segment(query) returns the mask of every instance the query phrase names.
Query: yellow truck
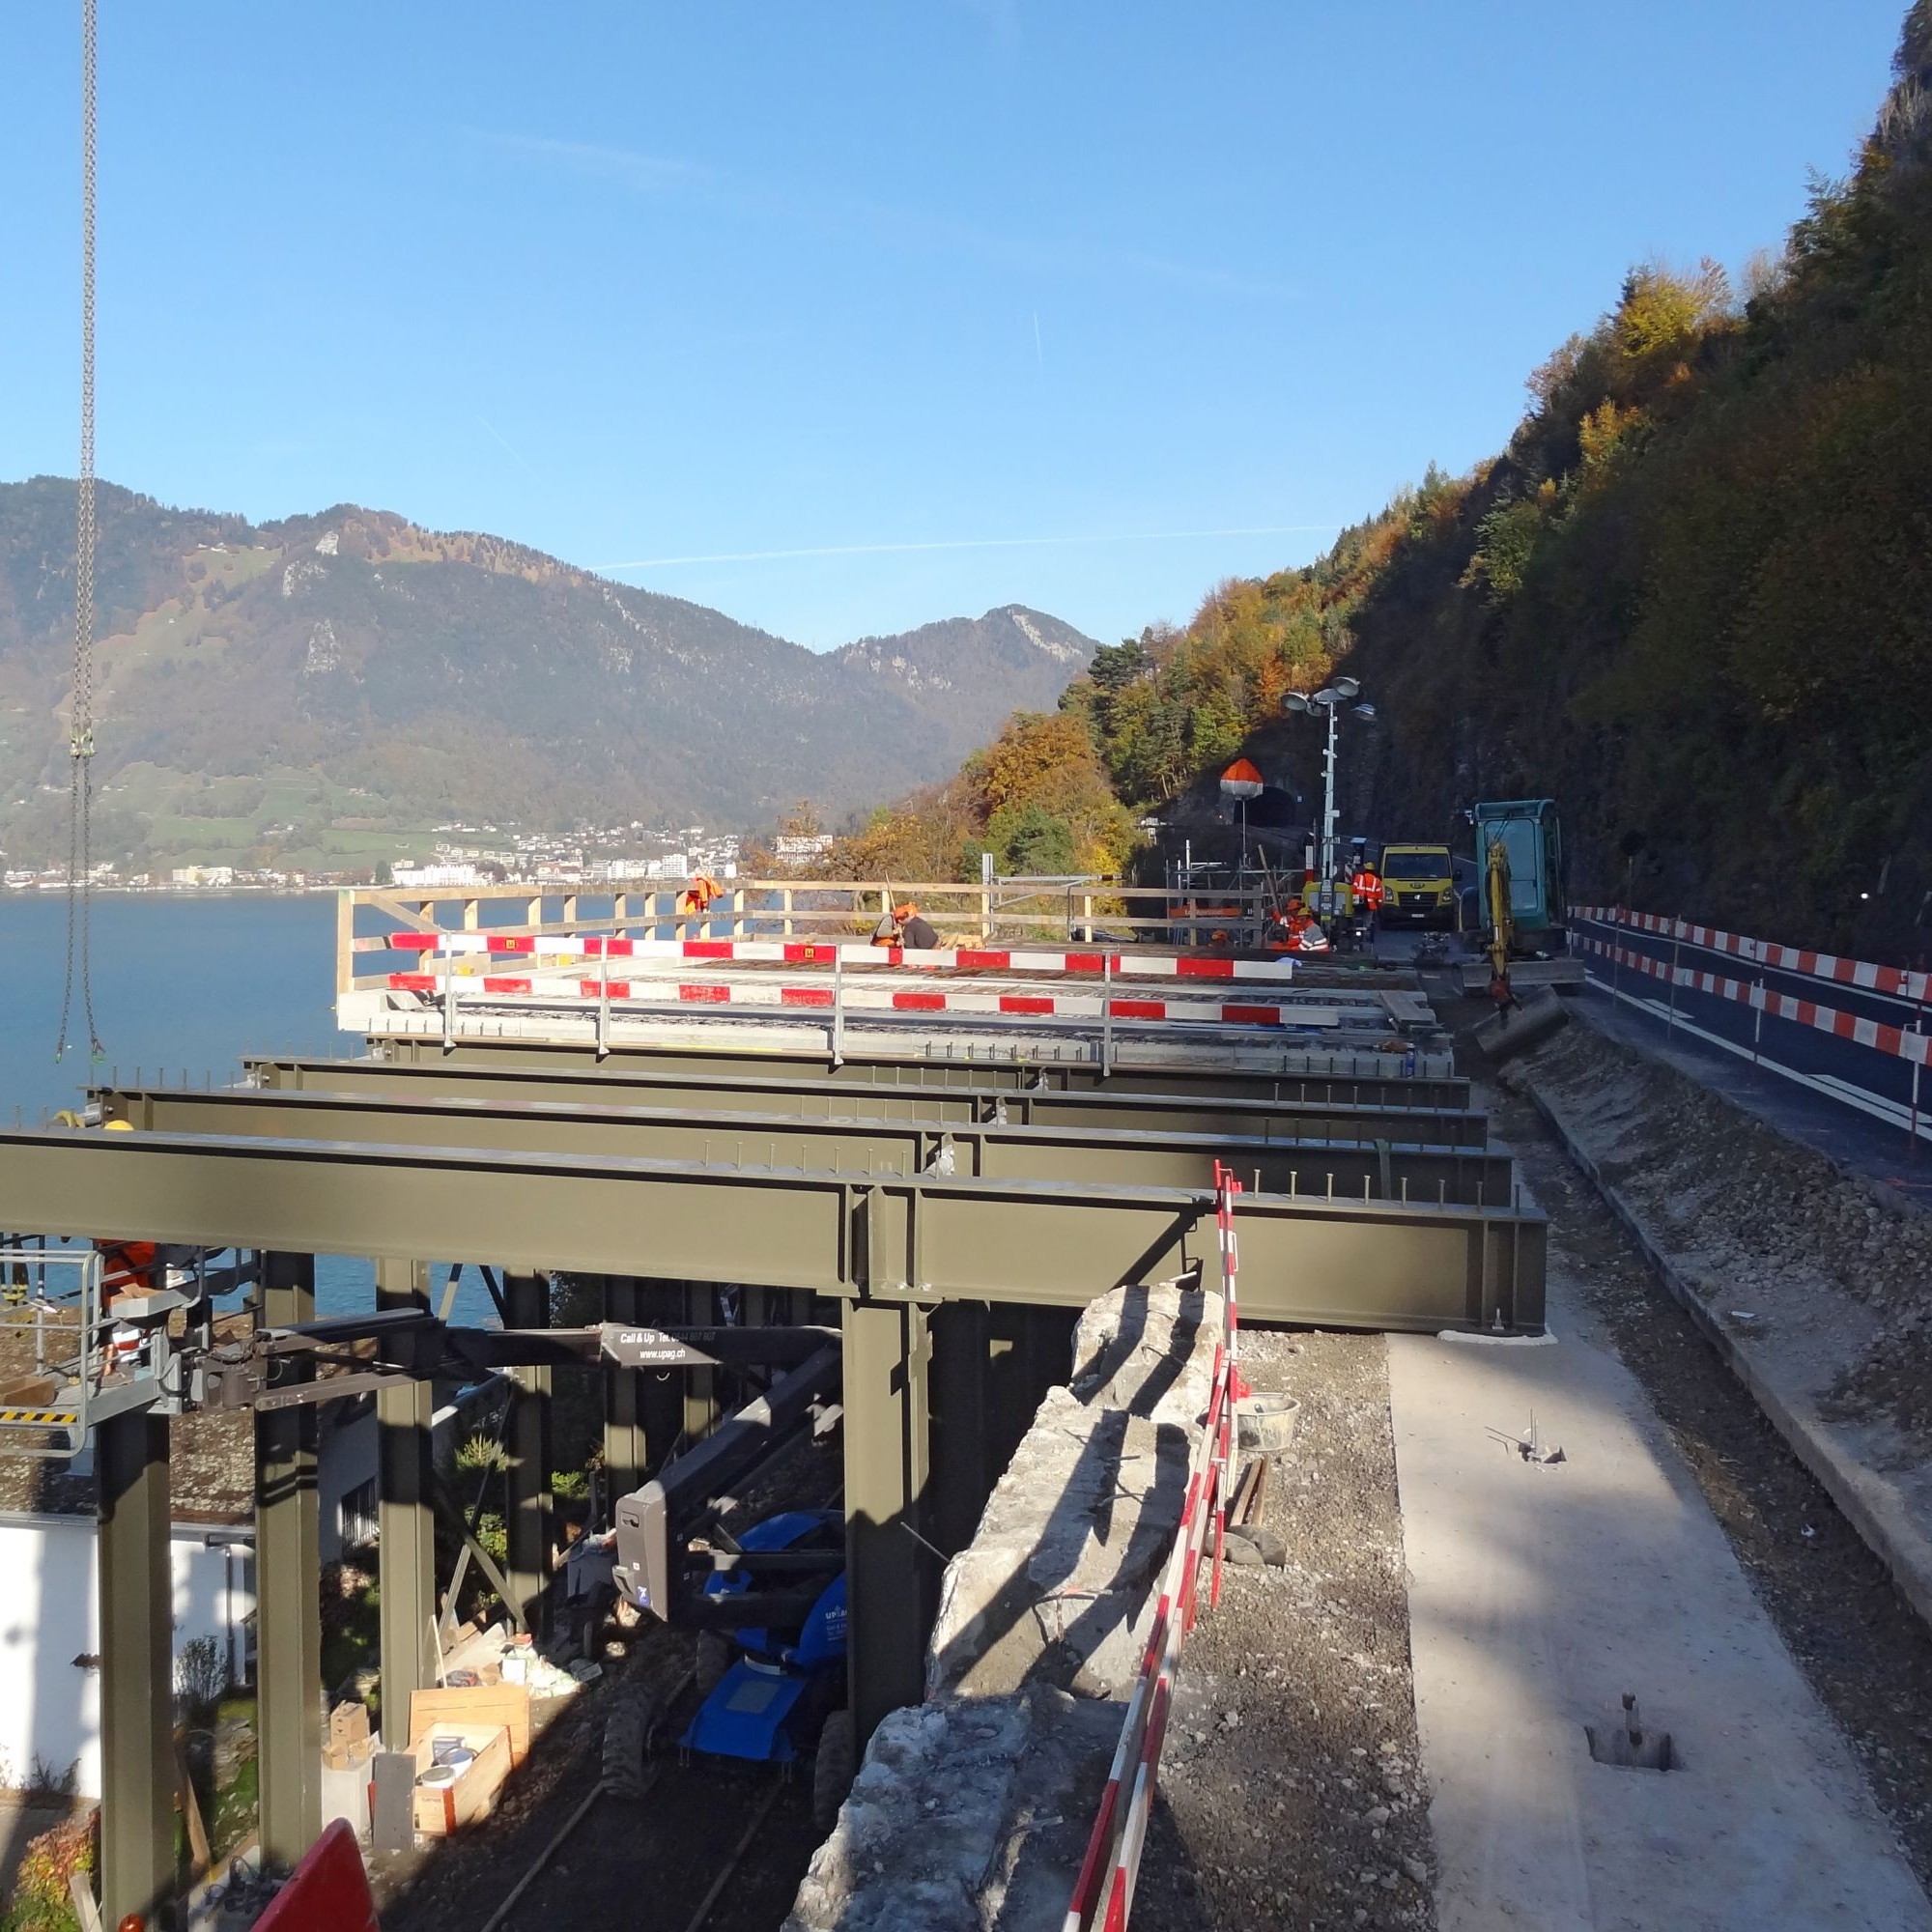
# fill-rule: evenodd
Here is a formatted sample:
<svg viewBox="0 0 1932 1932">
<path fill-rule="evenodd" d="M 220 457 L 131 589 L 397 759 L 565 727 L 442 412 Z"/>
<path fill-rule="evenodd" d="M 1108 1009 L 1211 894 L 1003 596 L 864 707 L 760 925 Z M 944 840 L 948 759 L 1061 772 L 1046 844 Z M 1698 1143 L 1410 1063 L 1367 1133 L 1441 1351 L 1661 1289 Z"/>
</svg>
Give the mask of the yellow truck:
<svg viewBox="0 0 1932 1932">
<path fill-rule="evenodd" d="M 1407 923 L 1452 928 L 1456 925 L 1456 895 L 1449 845 L 1443 844 L 1397 843 L 1383 846 L 1380 871 L 1385 890 L 1379 919 L 1384 927 Z"/>
</svg>

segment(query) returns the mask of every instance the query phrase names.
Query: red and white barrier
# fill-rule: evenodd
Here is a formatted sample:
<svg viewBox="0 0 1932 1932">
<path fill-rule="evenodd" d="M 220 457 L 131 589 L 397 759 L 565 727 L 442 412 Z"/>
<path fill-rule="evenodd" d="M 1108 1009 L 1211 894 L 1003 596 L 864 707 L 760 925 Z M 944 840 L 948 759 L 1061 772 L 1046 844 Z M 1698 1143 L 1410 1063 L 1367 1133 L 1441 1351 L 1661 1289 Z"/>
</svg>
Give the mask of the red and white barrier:
<svg viewBox="0 0 1932 1932">
<path fill-rule="evenodd" d="M 780 981 L 691 981 L 672 980 L 563 980 L 548 982 L 535 977 L 488 975 L 454 981 L 458 993 L 501 998 L 562 999 L 632 1005 L 724 1007 L 860 1011 L 941 1012 L 1193 1025 L 1273 1026 L 1333 1024 L 1334 1009 L 1248 1002 L 1181 1001 L 1122 996 L 1001 993 L 989 991 L 790 984 Z M 435 973 L 396 973 L 387 977 L 388 989 L 435 996 L 446 992 L 450 983 Z"/>
<path fill-rule="evenodd" d="M 423 953 L 555 958 L 658 958 L 748 963 L 860 967 L 907 966 L 964 972 L 1065 973 L 1215 980 L 1287 981 L 1293 978 L 1293 962 L 1287 958 L 1240 959 L 1208 955 L 1152 955 L 1068 949 L 1036 950 L 976 948 L 922 949 L 877 947 L 862 942 L 689 939 L 648 940 L 619 936 L 496 934 L 480 931 L 400 931 L 354 942 L 357 951 L 392 951 Z"/>
<path fill-rule="evenodd" d="M 1923 1066 L 1932 1064 L 1932 1036 L 1773 991 L 1749 981 L 1668 962 L 1586 933 L 1577 936 L 1588 950 L 1642 975 L 1695 991 L 1737 1002 Z"/>
<path fill-rule="evenodd" d="M 1932 975 L 1765 941 L 1678 920 L 1613 907 L 1573 907 L 1572 918 L 1637 930 L 1736 957 L 1771 969 L 1853 986 L 1883 995 L 1922 1003 L 1932 999 Z"/>
<path fill-rule="evenodd" d="M 1217 1344 L 1208 1413 L 1193 1451 L 1180 1523 L 1163 1577 L 1151 1628 L 1098 1809 L 1064 1921 L 1063 1932 L 1123 1932 L 1128 1923 L 1182 1647 L 1198 1614 L 1200 1575 L 1209 1521 L 1215 1526 L 1208 1603 L 1218 1603 L 1228 1474 L 1233 1441 L 1233 1405 L 1241 1388 L 1236 1372 L 1236 1261 L 1233 1209 L 1241 1182 L 1216 1162 L 1216 1198 L 1224 1304 L 1223 1332 Z"/>
</svg>

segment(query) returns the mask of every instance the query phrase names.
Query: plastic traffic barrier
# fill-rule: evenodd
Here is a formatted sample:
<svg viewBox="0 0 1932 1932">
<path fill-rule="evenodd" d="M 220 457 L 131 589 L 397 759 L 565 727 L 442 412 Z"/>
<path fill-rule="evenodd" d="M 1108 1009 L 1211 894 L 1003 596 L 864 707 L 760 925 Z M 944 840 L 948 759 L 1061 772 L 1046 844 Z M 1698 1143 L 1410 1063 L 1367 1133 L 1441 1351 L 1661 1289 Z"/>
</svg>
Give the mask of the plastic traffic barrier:
<svg viewBox="0 0 1932 1932">
<path fill-rule="evenodd" d="M 1233 1212 L 1240 1182 L 1217 1162 L 1216 1190 L 1224 1310 L 1207 1417 L 1194 1444 L 1181 1518 L 1163 1577 L 1153 1620 L 1106 1783 L 1064 1920 L 1062 1932 L 1123 1932 L 1129 1919 L 1182 1647 L 1197 1619 L 1204 1557 L 1209 1564 L 1208 1604 L 1219 1599 L 1235 1399 L 1247 1392 L 1237 1374 L 1237 1260 Z"/>
<path fill-rule="evenodd" d="M 381 1932 L 356 1836 L 347 1820 L 339 1819 L 330 1824 L 300 1862 L 286 1885 L 256 1922 L 256 1932 Z"/>
</svg>

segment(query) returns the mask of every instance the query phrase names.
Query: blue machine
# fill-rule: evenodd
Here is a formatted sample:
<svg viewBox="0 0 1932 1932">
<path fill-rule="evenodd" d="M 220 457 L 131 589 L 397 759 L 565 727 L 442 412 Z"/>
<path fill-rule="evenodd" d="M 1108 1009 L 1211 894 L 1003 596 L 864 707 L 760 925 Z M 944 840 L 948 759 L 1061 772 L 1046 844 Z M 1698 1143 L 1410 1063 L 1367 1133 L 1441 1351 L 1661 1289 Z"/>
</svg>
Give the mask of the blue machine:
<svg viewBox="0 0 1932 1932">
<path fill-rule="evenodd" d="M 846 1584 L 842 1569 L 820 1593 L 796 1631 L 754 1626 L 730 1631 L 730 1640 L 742 1652 L 699 1708 L 678 1742 L 683 1748 L 743 1760 L 789 1765 L 810 1751 L 827 1716 L 842 1701 L 846 1646 Z M 844 1548 L 844 1521 L 838 1510 L 786 1511 L 751 1527 L 738 1538 L 738 1548 L 747 1552 Z M 752 1578 L 742 1570 L 716 1573 L 705 1584 L 705 1595 L 716 1598 L 746 1593 Z"/>
</svg>

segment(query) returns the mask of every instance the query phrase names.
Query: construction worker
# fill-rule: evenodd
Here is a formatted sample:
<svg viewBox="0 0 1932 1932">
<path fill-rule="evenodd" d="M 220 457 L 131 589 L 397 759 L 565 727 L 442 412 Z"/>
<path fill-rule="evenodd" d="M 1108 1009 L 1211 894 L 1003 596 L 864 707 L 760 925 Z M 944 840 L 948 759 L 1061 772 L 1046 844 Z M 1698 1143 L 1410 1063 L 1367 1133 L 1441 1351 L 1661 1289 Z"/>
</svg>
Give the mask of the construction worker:
<svg viewBox="0 0 1932 1932">
<path fill-rule="evenodd" d="M 1364 852 L 1360 857 L 1349 884 L 1353 905 L 1364 917 L 1368 938 L 1373 939 L 1377 922 L 1384 895 L 1383 881 Z"/>
<path fill-rule="evenodd" d="M 942 943 L 937 929 L 923 918 L 917 905 L 909 902 L 896 910 L 900 924 L 900 945 L 911 950 L 938 950 Z"/>
<path fill-rule="evenodd" d="M 1322 952 L 1329 950 L 1327 936 L 1321 924 L 1308 911 L 1303 898 L 1297 895 L 1289 900 L 1278 917 L 1268 943 L 1271 950 L 1294 952 Z"/>
<path fill-rule="evenodd" d="M 882 947 L 898 947 L 911 950 L 932 950 L 940 948 L 941 940 L 937 930 L 922 917 L 917 903 L 907 902 L 895 908 L 879 921 L 871 936 L 870 944 Z"/>
<path fill-rule="evenodd" d="M 101 1257 L 102 1269 L 101 1284 L 105 1303 L 110 1309 L 122 1296 L 146 1296 L 157 1286 L 157 1249 L 156 1243 L 97 1239 L 94 1244 Z"/>
<path fill-rule="evenodd" d="M 724 889 L 716 879 L 700 872 L 693 878 L 686 890 L 679 895 L 675 908 L 677 915 L 684 917 L 702 916 L 712 903 L 724 895 Z"/>
</svg>

